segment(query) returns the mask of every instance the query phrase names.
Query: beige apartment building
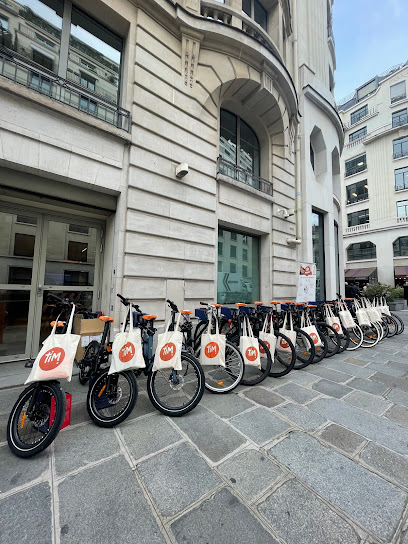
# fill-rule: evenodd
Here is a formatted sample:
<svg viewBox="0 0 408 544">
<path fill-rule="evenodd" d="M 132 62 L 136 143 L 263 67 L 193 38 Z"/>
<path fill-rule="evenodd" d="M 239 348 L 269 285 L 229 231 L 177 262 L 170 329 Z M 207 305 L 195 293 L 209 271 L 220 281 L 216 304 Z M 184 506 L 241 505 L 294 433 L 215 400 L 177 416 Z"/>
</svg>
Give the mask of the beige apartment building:
<svg viewBox="0 0 408 544">
<path fill-rule="evenodd" d="M 0 361 L 22 360 L 36 355 L 54 310 L 46 301 L 50 291 L 114 316 L 117 325 L 123 315 L 116 292 L 132 298 L 162 323 L 166 315 L 165 298 L 174 299 L 179 306 L 194 309 L 203 300 L 226 302 L 295 298 L 299 261 L 318 262 L 318 298 L 334 298 L 342 284 L 343 258 L 341 249 L 340 171 L 343 131 L 333 98 L 335 57 L 331 20 L 332 0 L 104 0 L 0 0 Z"/>
<path fill-rule="evenodd" d="M 345 144 L 341 162 L 343 213 L 343 232 L 345 256 L 346 279 L 360 283 L 378 281 L 391 285 L 404 284 L 408 278 L 408 118 L 407 114 L 408 100 L 407 95 L 408 63 L 395 66 L 361 86 L 337 105 L 345 127 Z"/>
</svg>

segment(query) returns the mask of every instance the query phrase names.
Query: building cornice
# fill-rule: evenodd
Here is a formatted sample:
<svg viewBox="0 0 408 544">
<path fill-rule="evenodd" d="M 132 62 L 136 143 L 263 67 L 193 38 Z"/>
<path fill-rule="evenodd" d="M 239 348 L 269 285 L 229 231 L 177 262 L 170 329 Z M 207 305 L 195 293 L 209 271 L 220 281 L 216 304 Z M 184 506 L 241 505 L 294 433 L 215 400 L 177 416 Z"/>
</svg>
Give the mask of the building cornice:
<svg viewBox="0 0 408 544">
<path fill-rule="evenodd" d="M 305 96 L 310 100 L 318 107 L 331 119 L 335 126 L 338 134 L 340 146 L 339 153 L 341 154 L 344 144 L 344 129 L 343 124 L 339 115 L 336 109 L 332 104 L 310 85 L 307 85 L 302 89 Z"/>
</svg>

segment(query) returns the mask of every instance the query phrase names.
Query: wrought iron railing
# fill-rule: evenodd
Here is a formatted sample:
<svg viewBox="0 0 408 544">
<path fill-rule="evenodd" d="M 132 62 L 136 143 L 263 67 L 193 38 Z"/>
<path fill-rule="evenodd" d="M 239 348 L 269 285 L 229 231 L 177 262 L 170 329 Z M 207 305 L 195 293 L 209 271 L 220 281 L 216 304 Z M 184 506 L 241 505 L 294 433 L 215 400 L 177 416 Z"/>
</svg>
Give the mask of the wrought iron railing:
<svg viewBox="0 0 408 544">
<path fill-rule="evenodd" d="M 363 171 L 367 169 L 367 165 L 365 162 L 360 166 L 356 166 L 349 168 L 346 167 L 345 177 L 348 177 L 352 175 L 356 174 Z"/>
<path fill-rule="evenodd" d="M 350 196 L 346 201 L 346 205 L 368 200 L 369 198 L 368 192 L 355 196 Z"/>
<path fill-rule="evenodd" d="M 101 96 L 59 76 L 4 47 L 0 46 L 0 75 L 50 98 L 58 102 L 62 103 L 125 131 L 130 132 L 131 124 L 131 117 L 130 112 Z"/>
<path fill-rule="evenodd" d="M 231 178 L 254 188 L 259 191 L 272 196 L 273 194 L 273 187 L 272 183 L 258 176 L 253 175 L 252 173 L 229 162 L 224 160 L 219 157 L 218 160 L 218 173 L 227 176 Z"/>
<path fill-rule="evenodd" d="M 406 98 L 406 94 L 405 92 L 401 94 L 393 97 L 391 97 L 391 104 L 397 102 Z"/>
<path fill-rule="evenodd" d="M 396 159 L 408 156 L 408 149 L 403 149 L 400 151 L 394 152 L 393 154 L 393 158 Z"/>
<path fill-rule="evenodd" d="M 393 116 L 392 121 L 392 128 L 404 125 L 408 123 L 408 116 L 406 112 L 405 114 L 401 114 L 397 116 Z"/>
</svg>

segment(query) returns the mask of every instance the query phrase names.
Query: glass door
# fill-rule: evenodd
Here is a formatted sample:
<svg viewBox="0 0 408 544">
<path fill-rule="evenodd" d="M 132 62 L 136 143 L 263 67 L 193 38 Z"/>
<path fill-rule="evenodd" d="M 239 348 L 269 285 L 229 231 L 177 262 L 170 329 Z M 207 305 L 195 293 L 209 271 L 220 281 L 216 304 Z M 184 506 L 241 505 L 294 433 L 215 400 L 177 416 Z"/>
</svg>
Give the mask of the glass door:
<svg viewBox="0 0 408 544">
<path fill-rule="evenodd" d="M 47 295 L 51 292 L 68 299 L 89 309 L 99 310 L 100 298 L 99 286 L 100 282 L 101 259 L 103 248 L 103 234 L 102 225 L 83 218 L 73 217 L 62 218 L 44 214 L 12 214 L 0 211 L 0 362 L 28 358 L 35 358 L 41 344 L 50 333 L 50 322 L 57 317 L 57 310 L 54 304 L 47 302 Z"/>
</svg>

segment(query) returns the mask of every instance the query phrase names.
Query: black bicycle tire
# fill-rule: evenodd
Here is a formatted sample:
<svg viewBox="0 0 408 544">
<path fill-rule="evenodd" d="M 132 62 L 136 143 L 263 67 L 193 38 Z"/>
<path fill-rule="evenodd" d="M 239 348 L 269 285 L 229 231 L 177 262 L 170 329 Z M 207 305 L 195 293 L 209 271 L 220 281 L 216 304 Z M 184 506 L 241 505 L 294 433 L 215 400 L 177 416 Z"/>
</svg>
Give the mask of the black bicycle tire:
<svg viewBox="0 0 408 544">
<path fill-rule="evenodd" d="M 41 388 L 48 389 L 52 391 L 55 402 L 55 415 L 51 428 L 42 441 L 33 447 L 24 447 L 23 444 L 16 434 L 15 424 L 19 419 L 19 412 L 17 410 L 22 408 L 29 398 L 34 393 L 37 383 L 32 384 L 23 391 L 19 396 L 10 414 L 7 426 L 7 440 L 10 450 L 17 456 L 23 458 L 29 458 L 45 450 L 56 438 L 60 430 L 64 420 L 66 409 L 66 397 L 64 392 L 60 386 L 59 382 L 50 381 L 41 383 Z"/>
<path fill-rule="evenodd" d="M 328 343 L 327 339 L 325 335 L 319 333 L 319 335 L 320 339 L 323 344 L 323 348 L 320 346 L 316 346 L 315 344 L 315 356 L 311 364 L 315 364 L 320 362 L 326 357 L 328 350 Z"/>
<path fill-rule="evenodd" d="M 187 406 L 180 408 L 166 408 L 159 400 L 154 390 L 154 383 L 157 372 L 149 372 L 147 382 L 147 392 L 150 400 L 155 408 L 163 414 L 173 417 L 179 417 L 193 410 L 199 403 L 203 395 L 205 387 L 205 378 L 203 370 L 198 360 L 191 354 L 183 351 L 181 355 L 182 360 L 188 359 L 194 368 L 198 378 L 198 385 L 196 394 Z"/>
<path fill-rule="evenodd" d="M 392 316 L 386 315 L 388 314 L 383 314 L 381 319 L 385 320 L 386 324 L 387 324 L 388 330 L 387 338 L 393 338 L 397 333 L 399 326 L 399 324 L 397 320 Z M 391 327 L 390 322 L 394 323 L 395 329 L 392 333 L 389 329 Z"/>
<path fill-rule="evenodd" d="M 274 331 L 277 338 L 277 345 L 280 337 L 284 339 L 291 349 L 291 353 L 292 355 L 291 359 L 291 363 L 287 365 L 279 356 L 283 353 L 276 349 L 275 348 L 274 359 L 277 358 L 280 363 L 286 368 L 284 370 L 277 372 L 273 371 L 272 367 L 273 367 L 274 362 L 273 360 L 271 370 L 268 376 L 277 378 L 285 376 L 295 368 L 295 364 L 297 359 L 296 355 L 296 351 L 294 346 L 291 340 L 285 335 L 279 332 Z"/>
<path fill-rule="evenodd" d="M 272 359 L 271 354 L 267 346 L 263 341 L 258 339 L 260 347 L 265 351 L 266 357 L 261 357 L 261 366 L 262 372 L 260 372 L 259 376 L 253 380 L 245 379 L 245 368 L 248 368 L 247 365 L 244 365 L 244 375 L 241 381 L 241 385 L 251 386 L 256 385 L 260 383 L 270 375 L 272 364 Z M 262 366 L 262 362 L 266 361 L 266 365 Z"/>
<path fill-rule="evenodd" d="M 338 353 L 340 348 L 340 336 L 336 330 L 331 326 L 324 322 L 317 322 L 316 324 L 319 334 L 323 334 L 327 339 L 329 344 L 329 341 L 333 343 L 335 347 L 334 349 L 330 349 L 330 343 L 329 346 L 326 356 L 328 358 L 332 357 Z M 331 330 L 333 334 L 325 334 L 321 329 Z M 334 342 L 333 337 L 335 340 Z"/>
<path fill-rule="evenodd" d="M 115 417 L 110 418 L 97 414 L 93 402 L 93 391 L 98 384 L 100 380 L 104 379 L 108 373 L 110 369 L 104 369 L 98 373 L 89 388 L 87 396 L 87 409 L 89 416 L 94 423 L 99 426 L 105 428 L 110 428 L 123 422 L 130 414 L 133 410 L 137 400 L 138 392 L 137 382 L 133 371 L 125 371 L 118 373 L 123 376 L 128 380 L 131 394 L 129 402 L 123 411 Z"/>
<path fill-rule="evenodd" d="M 405 326 L 403 321 L 399 316 L 392 312 L 390 312 L 391 316 L 395 319 L 396 319 L 399 324 L 399 328 L 395 335 L 397 336 L 401 334 L 404 330 Z"/>
<path fill-rule="evenodd" d="M 193 336 L 193 348 L 195 352 L 198 347 L 199 347 L 201 336 L 204 332 L 208 326 L 208 321 L 200 321 L 196 326 Z"/>
<path fill-rule="evenodd" d="M 311 347 L 309 356 L 307 359 L 300 356 L 296 350 L 296 346 L 295 344 L 296 357 L 296 361 L 300 361 L 300 363 L 295 362 L 294 369 L 297 370 L 305 368 L 310 364 L 311 364 L 314 359 L 315 355 L 315 347 L 313 341 L 309 335 L 298 327 L 294 327 L 294 331 L 302 336 L 307 336 L 308 340 Z"/>
<path fill-rule="evenodd" d="M 92 340 L 86 347 L 82 358 L 78 365 L 79 367 L 79 375 L 78 373 L 79 382 L 83 385 L 87 384 L 89 380 L 89 377 L 85 377 L 87 378 L 81 376 L 82 370 L 80 366 L 82 362 L 83 361 L 88 358 L 89 358 L 89 352 L 96 347 L 98 347 L 98 350 L 100 345 L 98 341 L 94 340 Z M 95 352 L 91 357 L 92 359 L 95 355 Z"/>
</svg>

